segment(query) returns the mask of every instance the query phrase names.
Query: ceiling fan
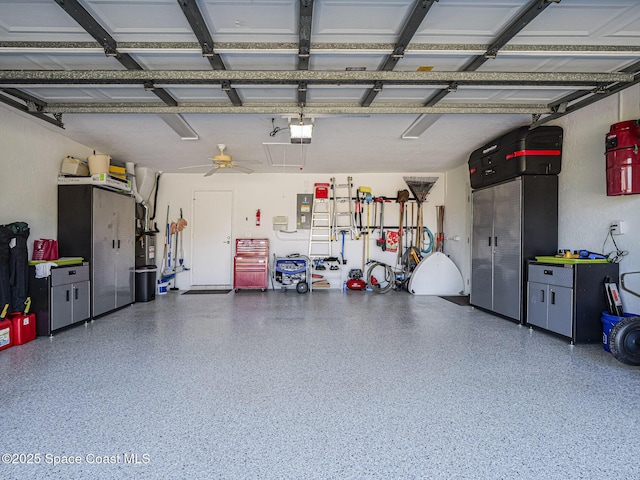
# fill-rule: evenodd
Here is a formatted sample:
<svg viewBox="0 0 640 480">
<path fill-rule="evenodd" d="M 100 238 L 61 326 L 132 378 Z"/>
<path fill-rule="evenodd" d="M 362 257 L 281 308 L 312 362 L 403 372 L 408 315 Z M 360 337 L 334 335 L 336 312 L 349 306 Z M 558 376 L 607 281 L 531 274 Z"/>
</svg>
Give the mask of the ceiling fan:
<svg viewBox="0 0 640 480">
<path fill-rule="evenodd" d="M 206 177 L 211 175 L 222 169 L 235 169 L 249 174 L 254 172 L 253 170 L 235 163 L 230 155 L 225 154 L 225 149 L 228 147 L 224 144 L 218 144 L 217 146 L 220 151 L 219 155 L 214 156 L 209 160 L 212 160 L 213 168 L 208 171 L 203 175 Z M 178 169 L 201 168 L 199 167 L 211 166 L 208 164 L 200 165 L 184 167 Z"/>
</svg>

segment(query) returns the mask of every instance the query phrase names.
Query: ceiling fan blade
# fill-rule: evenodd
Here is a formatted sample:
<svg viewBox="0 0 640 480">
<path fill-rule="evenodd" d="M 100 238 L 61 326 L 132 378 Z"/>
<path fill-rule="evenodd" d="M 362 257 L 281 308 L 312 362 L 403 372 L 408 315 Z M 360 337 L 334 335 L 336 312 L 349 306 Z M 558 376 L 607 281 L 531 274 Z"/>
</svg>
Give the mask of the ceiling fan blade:
<svg viewBox="0 0 640 480">
<path fill-rule="evenodd" d="M 249 174 L 254 172 L 255 171 L 251 169 L 243 166 L 237 165 L 234 165 L 234 168 L 238 170 L 246 173 Z"/>
<path fill-rule="evenodd" d="M 218 171 L 220 167 L 217 166 L 215 167 L 204 174 L 204 177 L 207 177 L 212 175 Z"/>
<path fill-rule="evenodd" d="M 185 169 L 199 168 L 206 167 L 210 167 L 211 165 L 211 163 L 207 164 L 197 165 L 181 167 L 177 168 L 180 170 Z"/>
</svg>

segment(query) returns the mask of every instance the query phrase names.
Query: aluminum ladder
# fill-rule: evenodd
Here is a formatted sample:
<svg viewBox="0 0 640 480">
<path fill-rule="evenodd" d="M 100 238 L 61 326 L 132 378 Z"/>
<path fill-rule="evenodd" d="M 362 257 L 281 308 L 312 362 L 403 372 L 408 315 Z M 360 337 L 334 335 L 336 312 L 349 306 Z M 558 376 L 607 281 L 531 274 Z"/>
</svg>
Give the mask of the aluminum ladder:
<svg viewBox="0 0 640 480">
<path fill-rule="evenodd" d="M 337 184 L 335 178 L 331 178 L 331 201 L 332 207 L 331 236 L 331 240 L 337 240 L 341 233 L 349 234 L 351 240 L 359 238 L 359 233 L 355 224 L 355 217 L 354 213 L 352 192 L 353 184 L 353 178 L 349 176 L 346 184 Z"/>
<path fill-rule="evenodd" d="M 331 257 L 331 206 L 329 198 L 317 198 L 317 193 L 314 197 L 311 216 L 310 232 L 308 257 L 313 262 L 314 259 Z"/>
</svg>

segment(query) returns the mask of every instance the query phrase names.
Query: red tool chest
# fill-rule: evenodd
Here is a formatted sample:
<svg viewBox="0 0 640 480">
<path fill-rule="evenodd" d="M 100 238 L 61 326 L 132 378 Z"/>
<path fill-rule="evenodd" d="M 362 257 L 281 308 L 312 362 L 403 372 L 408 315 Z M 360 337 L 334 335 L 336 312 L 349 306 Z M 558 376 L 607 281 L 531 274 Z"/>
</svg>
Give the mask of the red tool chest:
<svg viewBox="0 0 640 480">
<path fill-rule="evenodd" d="M 268 271 L 269 239 L 236 239 L 236 247 L 234 261 L 234 289 L 236 292 L 241 289 L 260 289 L 264 292 L 268 286 Z"/>
</svg>

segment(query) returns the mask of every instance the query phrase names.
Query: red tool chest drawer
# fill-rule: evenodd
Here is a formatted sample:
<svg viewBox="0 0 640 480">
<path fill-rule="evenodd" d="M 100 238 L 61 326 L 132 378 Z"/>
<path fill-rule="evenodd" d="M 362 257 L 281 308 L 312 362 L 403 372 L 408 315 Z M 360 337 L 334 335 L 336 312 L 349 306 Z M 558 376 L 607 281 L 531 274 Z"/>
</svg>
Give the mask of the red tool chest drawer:
<svg viewBox="0 0 640 480">
<path fill-rule="evenodd" d="M 248 256 L 249 255 L 268 256 L 269 244 L 269 239 L 236 239 L 236 255 Z"/>
</svg>

